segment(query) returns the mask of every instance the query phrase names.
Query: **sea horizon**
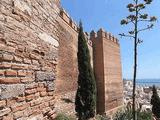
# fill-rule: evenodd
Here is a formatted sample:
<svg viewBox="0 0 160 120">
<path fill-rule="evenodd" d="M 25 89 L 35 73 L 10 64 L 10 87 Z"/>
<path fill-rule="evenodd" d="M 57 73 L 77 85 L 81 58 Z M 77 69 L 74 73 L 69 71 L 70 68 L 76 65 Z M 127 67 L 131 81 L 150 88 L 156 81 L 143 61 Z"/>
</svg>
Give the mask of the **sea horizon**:
<svg viewBox="0 0 160 120">
<path fill-rule="evenodd" d="M 160 78 L 149 78 L 143 79 L 145 78 L 141 79 L 137 79 L 136 84 L 140 86 L 151 86 L 156 85 L 154 86 L 160 87 Z M 123 79 L 124 81 L 127 80 L 131 80 L 132 82 L 132 79 Z"/>
</svg>

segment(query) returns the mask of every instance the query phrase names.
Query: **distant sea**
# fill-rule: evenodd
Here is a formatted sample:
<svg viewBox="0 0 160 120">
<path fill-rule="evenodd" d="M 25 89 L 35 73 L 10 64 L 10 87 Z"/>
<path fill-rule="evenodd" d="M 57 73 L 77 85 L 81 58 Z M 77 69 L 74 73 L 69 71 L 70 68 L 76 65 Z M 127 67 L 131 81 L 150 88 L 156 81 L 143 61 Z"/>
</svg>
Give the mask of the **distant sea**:
<svg viewBox="0 0 160 120">
<path fill-rule="evenodd" d="M 154 86 L 160 87 L 160 79 L 137 79 L 137 85 L 142 86 L 151 86 L 156 85 Z"/>
<path fill-rule="evenodd" d="M 137 85 L 142 86 L 151 86 L 156 85 L 154 86 L 160 87 L 160 79 L 137 79 Z"/>
</svg>

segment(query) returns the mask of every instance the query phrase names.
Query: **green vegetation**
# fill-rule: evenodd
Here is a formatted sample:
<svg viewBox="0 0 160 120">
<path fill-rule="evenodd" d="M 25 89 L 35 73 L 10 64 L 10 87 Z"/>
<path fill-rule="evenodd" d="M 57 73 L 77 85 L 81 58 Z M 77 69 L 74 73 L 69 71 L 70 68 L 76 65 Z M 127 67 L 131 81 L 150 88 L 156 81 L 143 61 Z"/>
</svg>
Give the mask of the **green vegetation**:
<svg viewBox="0 0 160 120">
<path fill-rule="evenodd" d="M 106 116 L 98 115 L 94 118 L 96 118 L 96 120 L 110 120 L 110 118 Z"/>
<path fill-rule="evenodd" d="M 115 115 L 113 120 L 133 120 L 133 117 L 132 110 L 128 110 L 124 111 L 121 111 L 119 112 Z M 136 111 L 136 116 L 137 120 L 151 120 L 152 118 L 152 113 L 150 112 L 144 112 Z"/>
<path fill-rule="evenodd" d="M 152 113 L 150 112 L 139 112 L 138 115 L 139 120 L 152 120 Z"/>
<path fill-rule="evenodd" d="M 133 114 L 133 120 L 136 120 L 136 114 L 135 105 L 135 101 L 136 93 L 135 95 L 136 85 L 137 69 L 137 61 L 138 45 L 143 42 L 143 40 L 139 38 L 139 33 L 141 33 L 143 31 L 153 28 L 154 24 L 152 23 L 155 22 L 157 20 L 155 16 L 151 17 L 146 13 L 144 13 L 144 9 L 148 6 L 147 5 L 151 4 L 153 0 L 132 0 L 133 2 L 128 4 L 127 7 L 128 11 L 130 12 L 128 16 L 125 19 L 121 20 L 121 25 L 127 25 L 129 24 L 133 26 L 129 29 L 129 30 L 127 34 L 124 33 L 120 34 L 122 36 L 132 38 L 134 41 L 134 65 L 133 82 L 133 96 L 132 94 L 133 100 L 132 110 Z M 146 26 L 144 26 L 145 24 L 143 23 L 147 23 Z"/>
<path fill-rule="evenodd" d="M 127 111 L 119 111 L 114 115 L 113 120 L 131 120 L 132 118 L 132 111 L 128 110 L 130 111 L 125 110 Z"/>
<path fill-rule="evenodd" d="M 153 106 L 152 107 L 152 111 L 154 115 L 158 118 L 160 118 L 160 98 L 157 93 L 157 90 L 155 86 L 153 86 L 153 90 L 152 88 L 153 94 L 151 99 L 151 103 Z"/>
<path fill-rule="evenodd" d="M 133 120 L 132 113 L 132 111 L 131 111 L 125 110 L 127 111 L 120 111 L 115 114 L 115 116 L 113 116 L 113 120 Z M 137 112 L 136 110 L 137 120 L 152 120 L 152 113 L 150 112 Z M 76 118 L 69 116 L 66 115 L 61 113 L 60 115 L 59 113 L 55 120 L 76 120 Z M 108 116 L 96 115 L 94 120 L 111 120 Z"/>
<path fill-rule="evenodd" d="M 79 120 L 86 120 L 95 116 L 96 106 L 96 84 L 93 72 L 91 67 L 90 60 L 90 56 L 88 47 L 83 30 L 82 24 L 80 21 L 80 26 L 78 38 L 78 54 L 77 52 L 78 60 L 78 68 L 79 72 L 78 81 L 78 87 L 76 95 L 75 105 L 75 109 L 77 113 L 77 118 L 78 116 Z"/>
<path fill-rule="evenodd" d="M 70 116 L 68 116 L 62 113 L 60 113 L 60 115 L 59 113 L 55 119 L 56 120 L 74 120 L 76 119 Z"/>
</svg>

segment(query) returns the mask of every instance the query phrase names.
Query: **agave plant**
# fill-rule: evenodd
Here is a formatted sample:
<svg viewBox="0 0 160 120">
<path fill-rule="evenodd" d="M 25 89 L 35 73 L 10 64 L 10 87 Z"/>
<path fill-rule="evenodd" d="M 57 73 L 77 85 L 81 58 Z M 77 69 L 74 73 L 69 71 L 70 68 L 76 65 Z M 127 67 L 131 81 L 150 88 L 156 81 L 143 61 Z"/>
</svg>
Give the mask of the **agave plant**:
<svg viewBox="0 0 160 120">
<path fill-rule="evenodd" d="M 133 120 L 133 117 L 132 110 L 123 110 L 125 111 L 120 111 L 116 113 L 113 119 L 114 120 Z M 140 110 L 137 110 L 136 113 L 137 120 L 151 120 L 152 118 L 152 113 L 150 112 L 140 112 Z"/>
<path fill-rule="evenodd" d="M 118 34 L 123 37 L 128 37 L 133 39 L 134 47 L 134 64 L 133 81 L 133 87 L 132 98 L 133 102 L 132 107 L 133 120 L 136 120 L 136 89 L 137 73 L 138 67 L 137 69 L 138 58 L 137 60 L 138 54 L 138 47 L 142 42 L 143 40 L 139 38 L 141 36 L 139 36 L 142 31 L 149 30 L 153 28 L 154 24 L 153 23 L 158 19 L 154 16 L 149 16 L 147 12 L 146 14 L 144 11 L 147 6 L 152 3 L 153 0 L 131 0 L 132 2 L 127 5 L 128 12 L 129 10 L 129 15 L 122 19 L 120 23 L 122 25 L 128 25 L 130 24 L 132 26 L 127 33 L 124 33 Z M 145 22 L 146 24 L 146 25 L 144 24 Z"/>
<path fill-rule="evenodd" d="M 132 111 L 130 110 L 123 110 L 125 111 L 120 111 L 116 113 L 113 119 L 114 120 L 132 120 Z"/>
</svg>

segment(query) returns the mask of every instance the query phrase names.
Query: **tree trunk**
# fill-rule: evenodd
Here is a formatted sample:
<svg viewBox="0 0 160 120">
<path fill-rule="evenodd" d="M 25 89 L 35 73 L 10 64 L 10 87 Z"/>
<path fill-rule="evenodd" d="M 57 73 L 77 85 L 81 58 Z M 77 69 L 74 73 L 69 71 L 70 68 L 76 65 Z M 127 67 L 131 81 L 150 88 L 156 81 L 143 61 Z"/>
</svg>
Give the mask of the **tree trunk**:
<svg viewBox="0 0 160 120">
<path fill-rule="evenodd" d="M 136 109 L 135 102 L 136 92 L 135 94 L 136 90 L 136 83 L 137 69 L 137 44 L 136 46 L 137 42 L 136 41 L 138 40 L 135 40 L 135 41 L 134 45 L 135 43 L 134 48 L 134 70 L 133 83 L 133 97 L 132 95 L 133 99 L 133 106 L 132 104 L 133 112 L 133 120 L 136 120 Z"/>
<path fill-rule="evenodd" d="M 137 30 L 138 24 L 138 20 L 137 22 L 138 16 L 138 10 L 136 7 L 136 15 L 135 28 L 135 32 L 134 47 L 134 68 L 133 83 L 133 96 L 132 94 L 133 100 L 132 108 L 133 116 L 133 120 L 136 120 L 136 108 L 135 104 L 136 90 L 136 83 L 137 69 L 137 46 L 138 42 L 137 44 L 138 39 L 137 41 L 138 35 Z M 136 0 L 136 6 L 138 4 L 138 0 Z"/>
</svg>

